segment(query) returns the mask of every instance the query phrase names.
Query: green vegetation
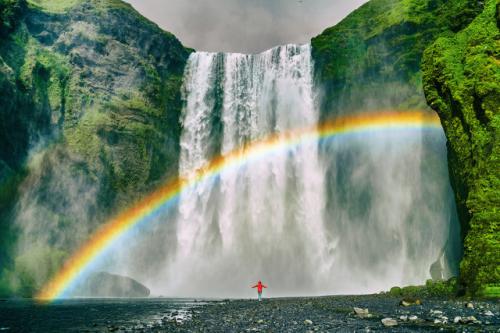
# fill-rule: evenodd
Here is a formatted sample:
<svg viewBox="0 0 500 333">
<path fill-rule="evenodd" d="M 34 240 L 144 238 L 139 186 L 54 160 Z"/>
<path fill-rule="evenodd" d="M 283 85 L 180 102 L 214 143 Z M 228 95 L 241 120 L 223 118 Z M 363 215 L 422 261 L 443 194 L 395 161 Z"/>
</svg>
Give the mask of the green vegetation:
<svg viewBox="0 0 500 333">
<path fill-rule="evenodd" d="M 499 18 L 500 4 L 495 0 L 486 1 L 484 11 L 466 28 L 453 36 L 440 38 L 426 50 L 422 67 L 424 74 L 424 90 L 430 106 L 438 112 L 449 142 L 448 147 L 448 156 L 451 178 L 456 197 L 464 239 L 464 256 L 460 268 L 460 278 L 468 293 L 486 296 L 498 295 L 500 276 L 500 143 L 498 139 L 500 132 L 500 115 L 499 111 L 500 91 L 500 22 Z"/>
<path fill-rule="evenodd" d="M 337 25 L 327 29 L 320 35 L 312 39 L 312 53 L 315 63 L 315 74 L 318 85 L 324 90 L 323 107 L 323 116 L 327 117 L 352 111 L 386 108 L 426 108 L 426 102 L 422 92 L 420 63 L 423 52 L 438 36 L 458 30 L 472 20 L 482 9 L 481 3 L 476 1 L 458 0 L 454 1 L 434 0 L 417 1 L 413 0 L 372 0 L 358 9 Z"/>
<path fill-rule="evenodd" d="M 4 37 L 12 31 L 16 27 L 20 17 L 25 10 L 26 4 L 25 0 L 0 0 L 0 38 Z"/>
<path fill-rule="evenodd" d="M 500 298 L 500 285 L 498 284 L 490 284 L 490 285 L 483 286 L 485 287 L 481 290 L 483 296 L 487 298 Z"/>
<path fill-rule="evenodd" d="M 89 233 L 120 207 L 129 204 L 167 178 L 176 174 L 179 155 L 180 115 L 181 106 L 180 91 L 184 66 L 191 50 L 183 47 L 177 39 L 140 15 L 130 5 L 118 0 L 0 0 L 0 268 L 0 297 L 12 293 L 29 297 L 59 265 L 68 252 L 85 238 L 85 234 L 74 235 L 67 246 L 55 246 L 60 237 L 57 230 L 44 230 L 44 219 L 56 221 L 61 229 L 68 230 L 77 225 L 87 225 Z M 328 29 L 311 41 L 317 85 L 324 91 L 322 118 L 349 112 L 385 108 L 427 108 L 427 103 L 439 113 L 448 139 L 450 174 L 457 201 L 464 240 L 464 254 L 459 281 L 427 282 L 426 286 L 394 288 L 389 293 L 400 296 L 447 296 L 463 288 L 468 294 L 498 297 L 500 290 L 499 210 L 500 204 L 498 114 L 500 71 L 499 38 L 500 6 L 496 0 L 477 1 L 459 0 L 371 0 L 334 27 Z M 12 244 L 26 236 L 15 232 L 13 213 L 22 186 L 30 187 L 29 196 L 22 199 L 37 207 L 40 217 L 32 232 L 44 234 L 51 240 L 28 253 L 12 257 Z M 94 189 L 97 200 L 87 217 L 77 217 L 63 186 L 72 186 L 84 194 L 92 184 L 100 184 Z M 36 163 L 27 163 L 29 148 L 37 144 L 42 151 Z M 55 173 L 64 174 L 68 183 L 50 183 Z"/>
<path fill-rule="evenodd" d="M 448 141 L 448 155 L 451 181 L 456 197 L 464 242 L 464 257 L 460 266 L 459 293 L 488 296 L 498 294 L 500 277 L 499 213 L 500 201 L 500 174 L 498 144 L 500 86 L 499 31 L 500 5 L 498 1 L 436 0 L 372 0 L 354 12 L 340 23 L 312 39 L 316 81 L 324 93 L 322 112 L 324 118 L 348 112 L 385 108 L 397 109 L 424 108 L 428 104 L 439 113 Z"/>
<path fill-rule="evenodd" d="M 0 294 L 13 293 L 28 297 L 46 280 L 65 255 L 58 248 L 70 251 L 84 240 L 88 234 L 119 208 L 129 204 L 149 191 L 166 178 L 176 175 L 179 151 L 178 143 L 180 132 L 179 116 L 181 107 L 180 88 L 185 63 L 191 50 L 184 48 L 177 39 L 140 15 L 128 4 L 118 0 L 65 1 L 31 0 L 0 0 L 0 114 L 0 230 Z M 12 249 L 13 244 L 34 241 L 18 230 L 23 228 L 13 224 L 16 218 L 15 205 L 22 204 L 24 209 L 32 209 L 35 213 L 31 232 L 41 236 L 41 248 L 32 253 L 18 253 Z M 86 207 L 87 215 L 77 213 L 87 191 L 94 191 L 98 201 Z M 33 145 L 40 151 L 28 160 L 28 152 Z M 19 196 L 19 187 L 30 188 L 23 197 Z M 39 271 L 40 262 L 47 264 L 47 271 Z M 62 230 L 76 230 L 81 232 L 65 232 L 69 237 L 62 237 Z M 46 228 L 48 222 L 58 227 Z M 75 193 L 74 197 L 67 195 L 69 191 Z"/>
<path fill-rule="evenodd" d="M 421 286 L 392 287 L 389 292 L 389 295 L 396 297 L 402 297 L 406 299 L 415 299 L 431 297 L 437 297 L 441 298 L 452 297 L 456 295 L 458 286 L 456 278 L 452 278 L 446 281 L 439 281 L 427 280 L 425 285 Z"/>
<path fill-rule="evenodd" d="M 7 283 L 12 275 L 4 270 L 13 265 L 12 248 L 18 238 L 16 227 L 12 225 L 14 208 L 19 198 L 19 189 L 29 172 L 25 165 L 26 154 L 34 135 L 47 135 L 54 123 L 58 121 L 63 110 L 65 82 L 69 71 L 66 61 L 62 58 L 41 48 L 39 43 L 30 36 L 27 28 L 22 18 L 26 13 L 26 7 L 23 1 L 8 1 L 9 5 L 17 10 L 7 12 L 16 12 L 16 21 L 11 21 L 9 34 L 0 34 L 0 102 L 0 123 L 2 128 L 0 132 L 0 265 L 0 293 L 4 294 L 11 285 Z M 7 1 L 0 4 L 5 5 Z"/>
<path fill-rule="evenodd" d="M 6 271 L 3 278 L 3 286 L 4 290 L 8 288 L 17 295 L 25 297 L 30 297 L 40 289 L 45 281 L 55 273 L 63 263 L 67 256 L 66 252 L 53 248 L 42 246 L 33 246 L 29 251 L 17 257 L 12 272 Z M 1 294 L 2 282 L 0 279 L 0 292 Z"/>
<path fill-rule="evenodd" d="M 50 0 L 28 0 L 29 4 L 37 8 L 47 11 L 57 13 L 61 13 L 70 9 L 84 0 L 56 0 L 58 1 Z"/>
</svg>

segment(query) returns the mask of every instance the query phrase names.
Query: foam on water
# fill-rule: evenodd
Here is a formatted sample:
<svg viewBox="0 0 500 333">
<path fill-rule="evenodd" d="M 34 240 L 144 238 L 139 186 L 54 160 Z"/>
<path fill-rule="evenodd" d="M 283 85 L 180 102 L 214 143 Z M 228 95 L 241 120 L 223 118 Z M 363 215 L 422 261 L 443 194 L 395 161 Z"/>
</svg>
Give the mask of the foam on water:
<svg viewBox="0 0 500 333">
<path fill-rule="evenodd" d="M 260 278 L 268 284 L 272 295 L 308 295 L 340 293 L 367 293 L 389 288 L 394 285 L 421 283 L 430 277 L 429 266 L 441 256 L 445 276 L 453 271 L 446 264 L 446 255 L 453 215 L 451 192 L 448 185 L 443 132 L 429 133 L 414 131 L 410 133 L 382 133 L 353 137 L 348 141 L 305 144 L 250 164 L 241 169 L 224 171 L 215 181 L 205 182 L 182 194 L 168 243 L 172 244 L 160 264 L 161 272 L 146 280 L 153 291 L 168 295 L 208 297 L 221 296 L 245 297 L 254 294 L 250 285 Z M 182 116 L 183 131 L 181 137 L 180 175 L 187 177 L 218 154 L 225 154 L 252 141 L 269 135 L 316 124 L 320 118 L 313 85 L 313 69 L 310 46 L 286 45 L 255 55 L 198 52 L 191 55 L 186 68 L 183 91 L 185 105 Z M 455 230 L 451 237 L 458 237 Z"/>
</svg>

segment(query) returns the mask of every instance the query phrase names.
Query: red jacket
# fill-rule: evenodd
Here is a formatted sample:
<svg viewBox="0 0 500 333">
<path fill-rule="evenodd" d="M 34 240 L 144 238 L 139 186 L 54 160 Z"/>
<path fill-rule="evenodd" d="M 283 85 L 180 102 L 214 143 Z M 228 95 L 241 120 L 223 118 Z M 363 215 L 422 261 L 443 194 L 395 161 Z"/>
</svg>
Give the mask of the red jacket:
<svg viewBox="0 0 500 333">
<path fill-rule="evenodd" d="M 258 282 L 255 286 L 251 287 L 253 288 L 257 288 L 258 293 L 262 293 L 263 288 L 267 288 L 267 286 L 261 283 L 263 282 L 259 281 Z"/>
</svg>

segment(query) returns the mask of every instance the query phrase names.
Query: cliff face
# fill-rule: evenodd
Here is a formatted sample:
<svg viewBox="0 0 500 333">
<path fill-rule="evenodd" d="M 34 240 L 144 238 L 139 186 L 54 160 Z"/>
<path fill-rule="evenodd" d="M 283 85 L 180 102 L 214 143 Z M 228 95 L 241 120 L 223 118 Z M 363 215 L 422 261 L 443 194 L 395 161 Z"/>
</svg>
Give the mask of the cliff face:
<svg viewBox="0 0 500 333">
<path fill-rule="evenodd" d="M 181 107 L 180 88 L 184 66 L 191 50 L 184 48 L 176 38 L 145 19 L 130 6 L 118 0 L 81 0 L 47 1 L 1 0 L 0 7 L 1 22 L 0 29 L 0 127 L 0 218 L 2 231 L 0 253 L 5 254 L 14 238 L 12 231 L 25 228 L 29 222 L 30 234 L 16 234 L 20 243 L 31 241 L 37 233 L 42 237 L 39 245 L 47 255 L 37 259 L 50 261 L 49 266 L 57 266 L 62 257 L 58 249 L 71 249 L 118 207 L 128 204 L 166 178 L 176 175 L 179 152 L 179 115 Z M 33 258 L 27 254 L 22 254 L 9 263 L 6 256 L 0 257 L 1 267 L 15 267 L 9 279 L 21 293 L 27 294 L 50 274 L 50 267 L 44 272 L 33 272 Z M 82 231 L 68 238 L 68 229 Z M 25 281 L 30 274 L 39 277 L 34 281 Z"/>
<path fill-rule="evenodd" d="M 448 142 L 449 173 L 456 198 L 464 243 L 464 257 L 460 266 L 461 283 L 468 293 L 499 293 L 493 284 L 500 282 L 499 269 L 498 220 L 499 195 L 498 132 L 499 71 L 498 52 L 498 9 L 495 1 L 435 0 L 413 1 L 372 0 L 361 7 L 337 25 L 326 30 L 312 40 L 317 85 L 323 90 L 322 107 L 323 118 L 326 118 L 347 112 L 386 108 L 394 109 L 427 108 L 428 103 L 441 117 Z M 432 172 L 431 154 L 426 156 L 423 166 Z M 424 51 L 430 46 L 423 63 L 423 75 L 421 68 Z"/>
<path fill-rule="evenodd" d="M 181 106 L 180 91 L 183 69 L 191 50 L 184 48 L 176 38 L 142 17 L 129 6 L 118 0 L 0 0 L 0 268 L 8 268 L 0 273 L 0 294 L 13 292 L 29 296 L 53 273 L 72 249 L 119 207 L 125 206 L 177 172 L 180 127 L 178 119 Z M 316 82 L 323 92 L 322 118 L 349 112 L 385 108 L 425 108 L 427 103 L 439 113 L 448 139 L 449 169 L 458 207 L 464 240 L 464 258 L 461 265 L 461 278 L 470 293 L 498 293 L 499 272 L 498 229 L 499 186 L 498 145 L 498 49 L 499 10 L 495 0 L 480 1 L 460 0 L 372 0 L 334 26 L 312 40 Z M 432 44 L 423 60 L 425 97 L 423 92 L 420 66 L 425 49 Z M 432 154 L 428 154 L 422 166 L 432 172 Z M 11 250 L 15 241 L 17 245 L 15 253 Z"/>
<path fill-rule="evenodd" d="M 447 1 L 443 0 L 371 0 L 352 13 L 337 25 L 327 29 L 311 41 L 315 75 L 315 83 L 320 93 L 321 117 L 326 119 L 342 115 L 384 109 L 394 110 L 423 109 L 433 112 L 428 106 L 423 91 L 420 64 L 424 50 L 440 35 L 452 34 L 467 25 L 483 8 L 480 2 L 464 0 Z M 411 211 L 418 214 L 429 209 L 450 212 L 449 221 L 439 221 L 450 226 L 447 243 L 439 256 L 429 268 L 429 275 L 435 278 L 458 274 L 458 262 L 461 258 L 462 248 L 459 238 L 459 228 L 451 191 L 448 185 L 448 171 L 444 162 L 444 135 L 436 132 L 422 137 L 421 149 L 415 150 L 413 163 L 418 165 L 422 179 L 434 181 L 418 181 L 422 186 L 422 198 L 413 198 Z M 353 170 L 360 162 L 360 150 L 352 150 L 347 154 L 336 156 L 335 151 L 324 148 L 324 156 L 341 161 L 344 170 Z M 347 183 L 347 175 L 327 166 L 326 175 L 327 187 L 332 188 Z M 340 204 L 345 207 L 349 201 L 364 202 L 369 198 L 369 192 L 364 187 Z M 414 215 L 414 219 L 420 223 L 431 225 L 438 220 L 435 216 Z M 334 214 L 335 208 L 328 204 L 339 199 L 328 193 L 327 206 L 328 214 Z M 428 200 L 439 195 L 450 200 Z M 368 220 L 368 213 L 362 219 Z M 393 188 L 388 191 L 398 192 Z"/>
<path fill-rule="evenodd" d="M 423 61 L 424 85 L 425 94 L 430 106 L 438 112 L 448 140 L 448 158 L 451 182 L 454 190 L 464 237 L 464 257 L 460 265 L 461 278 L 469 292 L 488 295 L 500 293 L 500 221 L 500 142 L 499 137 L 500 131 L 500 4 L 496 0 L 486 1 L 484 10 L 468 27 L 453 36 L 440 38 L 426 50 Z"/>
<path fill-rule="evenodd" d="M 423 94 L 420 64 L 423 52 L 438 36 L 458 31 L 467 25 L 482 9 L 482 3 L 478 1 L 458 0 L 453 1 L 437 0 L 418 1 L 414 0 L 372 0 L 359 8 L 337 25 L 327 29 L 320 35 L 312 39 L 313 56 L 315 63 L 316 80 L 323 91 L 322 107 L 324 117 L 355 111 L 386 108 L 426 108 L 426 102 Z"/>
</svg>

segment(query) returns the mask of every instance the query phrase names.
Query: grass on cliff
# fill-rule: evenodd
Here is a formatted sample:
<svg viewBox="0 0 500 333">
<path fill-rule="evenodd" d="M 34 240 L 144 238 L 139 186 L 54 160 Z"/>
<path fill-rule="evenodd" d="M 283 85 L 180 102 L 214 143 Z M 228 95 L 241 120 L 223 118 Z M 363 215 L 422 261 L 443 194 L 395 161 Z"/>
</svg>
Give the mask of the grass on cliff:
<svg viewBox="0 0 500 333">
<path fill-rule="evenodd" d="M 500 275 L 500 221 L 500 142 L 497 138 L 500 134 L 500 29 L 500 4 L 495 0 L 490 0 L 485 3 L 485 9 L 468 27 L 453 36 L 440 38 L 426 50 L 422 66 L 424 74 L 424 87 L 429 103 L 439 114 L 448 139 L 449 162 L 454 190 L 464 233 L 464 257 L 460 265 L 460 279 L 469 294 L 487 296 L 499 295 Z"/>
<path fill-rule="evenodd" d="M 84 0 L 28 0 L 28 3 L 39 9 L 50 12 L 57 13 L 62 13 L 70 9 Z"/>
<path fill-rule="evenodd" d="M 325 91 L 322 108 L 323 112 L 340 113 L 344 110 L 359 110 L 383 108 L 427 108 L 422 91 L 420 64 L 423 52 L 438 36 L 445 34 L 451 34 L 467 25 L 483 9 L 480 2 L 464 0 L 449 1 L 439 0 L 371 0 L 352 13 L 337 25 L 327 29 L 321 34 L 311 40 L 313 57 L 315 64 L 315 78 Z"/>
<path fill-rule="evenodd" d="M 455 297 L 458 291 L 457 278 L 454 277 L 447 280 L 436 280 L 438 281 L 430 280 L 426 281 L 425 285 L 416 286 L 412 286 L 398 287 L 396 286 L 391 288 L 388 294 L 395 297 L 414 298 L 430 297 L 449 298 Z"/>
<path fill-rule="evenodd" d="M 59 249 L 46 246 L 35 246 L 28 251 L 17 257 L 12 270 L 5 270 L 0 277 L 0 297 L 15 294 L 13 295 L 24 297 L 32 297 L 43 285 L 46 281 L 58 271 L 69 254 Z"/>
</svg>

